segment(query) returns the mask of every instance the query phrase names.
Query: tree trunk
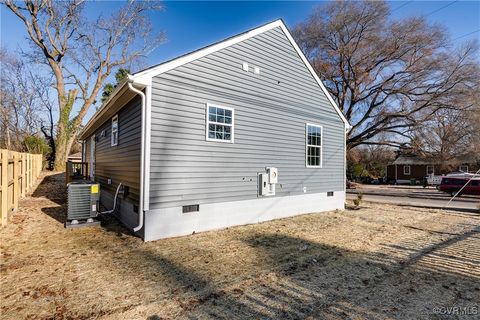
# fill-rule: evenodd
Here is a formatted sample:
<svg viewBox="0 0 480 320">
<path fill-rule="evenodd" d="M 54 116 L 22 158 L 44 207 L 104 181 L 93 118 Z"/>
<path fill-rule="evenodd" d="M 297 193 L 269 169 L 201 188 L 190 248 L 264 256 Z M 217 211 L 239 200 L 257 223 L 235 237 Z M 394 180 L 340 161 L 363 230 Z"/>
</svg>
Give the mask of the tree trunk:
<svg viewBox="0 0 480 320">
<path fill-rule="evenodd" d="M 57 125 L 57 131 L 55 157 L 55 162 L 54 167 L 55 171 L 64 171 L 65 169 L 67 159 L 69 155 L 72 144 L 69 144 L 71 134 L 76 136 L 76 131 L 70 127 L 70 116 L 78 91 L 74 89 L 75 90 L 69 90 L 67 99 L 63 98 L 63 108 L 61 108 Z"/>
<path fill-rule="evenodd" d="M 60 134 L 60 130 L 58 130 L 57 135 L 57 140 L 56 144 L 54 170 L 57 171 L 65 171 L 66 161 L 68 156 L 67 149 L 67 140 L 66 133 L 63 129 L 61 133 Z"/>
</svg>

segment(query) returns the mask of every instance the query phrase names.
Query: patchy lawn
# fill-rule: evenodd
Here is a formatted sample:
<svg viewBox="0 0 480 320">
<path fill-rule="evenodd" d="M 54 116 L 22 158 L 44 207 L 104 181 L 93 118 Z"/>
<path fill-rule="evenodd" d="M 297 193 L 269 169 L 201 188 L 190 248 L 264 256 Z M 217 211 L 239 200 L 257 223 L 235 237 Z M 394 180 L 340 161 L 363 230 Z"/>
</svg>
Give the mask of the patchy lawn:
<svg viewBox="0 0 480 320">
<path fill-rule="evenodd" d="M 1 318 L 6 319 L 91 319 L 253 318 L 396 319 L 416 318 L 443 319 L 449 317 L 434 309 L 440 307 L 467 307 L 478 311 L 480 296 L 480 215 L 365 203 L 362 209 L 313 214 L 259 224 L 146 243 L 131 235 L 112 218 L 103 218 L 102 227 L 63 229 L 65 193 L 61 174 L 47 174 L 33 195 L 23 200 L 11 223 L 1 231 Z M 472 319 L 476 316 L 457 316 Z"/>
</svg>

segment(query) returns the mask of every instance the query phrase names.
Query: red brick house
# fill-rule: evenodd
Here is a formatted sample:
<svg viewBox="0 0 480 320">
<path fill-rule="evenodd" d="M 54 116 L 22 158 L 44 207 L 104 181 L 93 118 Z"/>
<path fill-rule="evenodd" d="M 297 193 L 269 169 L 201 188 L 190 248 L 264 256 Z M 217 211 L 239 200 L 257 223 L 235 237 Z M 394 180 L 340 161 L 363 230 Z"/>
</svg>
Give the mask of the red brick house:
<svg viewBox="0 0 480 320">
<path fill-rule="evenodd" d="M 449 166 L 442 165 L 437 161 L 426 160 L 416 156 L 401 155 L 391 164 L 387 165 L 386 172 L 387 182 L 392 183 L 405 184 L 410 183 L 412 179 L 415 179 L 417 184 L 423 182 L 424 177 L 431 175 L 440 175 L 449 173 L 453 171 L 471 172 L 478 170 L 479 166 L 478 160 L 466 159 L 460 160 L 456 162 L 458 164 L 450 165 L 451 170 L 441 169 Z"/>
</svg>

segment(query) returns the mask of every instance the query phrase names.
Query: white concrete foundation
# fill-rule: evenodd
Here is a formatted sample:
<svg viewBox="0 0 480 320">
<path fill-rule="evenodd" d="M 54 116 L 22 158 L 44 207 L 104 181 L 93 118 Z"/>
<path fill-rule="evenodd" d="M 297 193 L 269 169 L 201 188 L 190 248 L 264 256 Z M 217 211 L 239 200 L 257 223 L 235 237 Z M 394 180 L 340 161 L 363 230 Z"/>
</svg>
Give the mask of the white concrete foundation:
<svg viewBox="0 0 480 320">
<path fill-rule="evenodd" d="M 192 234 L 194 232 L 199 232 L 223 228 L 238 225 L 250 224 L 308 213 L 328 211 L 345 208 L 345 191 L 335 191 L 333 196 L 328 197 L 326 193 L 321 193 L 279 197 L 268 197 L 249 200 L 227 202 L 207 204 L 201 204 L 199 212 L 182 213 L 182 207 L 177 207 L 151 210 L 145 213 L 145 241 L 150 241 L 165 238 Z"/>
</svg>

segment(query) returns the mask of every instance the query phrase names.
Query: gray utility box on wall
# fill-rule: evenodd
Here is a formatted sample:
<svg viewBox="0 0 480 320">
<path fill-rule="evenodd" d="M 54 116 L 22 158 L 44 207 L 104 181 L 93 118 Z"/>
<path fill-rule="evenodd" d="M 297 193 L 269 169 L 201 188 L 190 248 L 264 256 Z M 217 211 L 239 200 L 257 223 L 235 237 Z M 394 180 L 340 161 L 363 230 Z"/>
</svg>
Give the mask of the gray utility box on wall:
<svg viewBox="0 0 480 320">
<path fill-rule="evenodd" d="M 73 182 L 68 184 L 68 207 L 66 227 L 76 225 L 80 225 L 80 222 L 92 223 L 96 222 L 92 219 L 98 215 L 97 211 L 100 192 L 100 187 L 98 183 L 87 181 L 80 181 L 78 182 Z"/>
</svg>

